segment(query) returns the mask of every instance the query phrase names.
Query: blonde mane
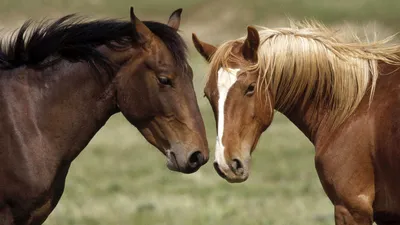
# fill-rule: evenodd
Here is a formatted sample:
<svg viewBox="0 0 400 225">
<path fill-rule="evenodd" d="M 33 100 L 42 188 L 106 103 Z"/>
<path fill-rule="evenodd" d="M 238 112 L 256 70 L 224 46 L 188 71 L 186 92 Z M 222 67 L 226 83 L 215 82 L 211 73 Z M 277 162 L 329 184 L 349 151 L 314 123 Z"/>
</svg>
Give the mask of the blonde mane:
<svg viewBox="0 0 400 225">
<path fill-rule="evenodd" d="M 377 79 L 379 75 L 378 66 L 378 61 L 394 65 L 400 65 L 400 45 L 388 44 L 395 36 L 392 36 L 380 41 L 362 42 L 357 36 L 353 35 L 353 40 L 348 42 L 342 40 L 338 32 L 314 21 L 313 22 L 292 23 L 290 28 L 282 28 L 274 29 L 259 27 L 260 45 L 258 52 L 258 61 L 255 65 L 245 69 L 251 71 L 257 71 L 259 75 L 257 85 L 258 90 L 270 90 L 275 98 L 275 108 L 283 113 L 299 102 L 303 106 L 312 101 L 315 107 L 327 107 L 330 111 L 330 119 L 333 127 L 340 124 L 354 111 L 370 87 L 371 94 L 369 98 L 371 102 L 375 89 Z M 220 67 L 227 67 L 228 62 L 238 61 L 232 51 L 237 42 L 243 43 L 246 37 L 235 40 L 229 41 L 221 45 L 213 56 L 211 62 L 211 73 L 216 73 Z"/>
</svg>

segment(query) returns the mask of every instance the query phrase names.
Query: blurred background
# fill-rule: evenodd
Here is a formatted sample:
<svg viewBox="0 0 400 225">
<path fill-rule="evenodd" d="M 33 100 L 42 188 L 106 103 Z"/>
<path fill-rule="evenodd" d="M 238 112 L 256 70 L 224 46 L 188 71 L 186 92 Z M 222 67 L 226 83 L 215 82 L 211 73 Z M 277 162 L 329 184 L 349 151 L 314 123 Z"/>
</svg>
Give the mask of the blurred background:
<svg viewBox="0 0 400 225">
<path fill-rule="evenodd" d="M 185 175 L 169 171 L 165 165 L 165 157 L 146 142 L 142 136 L 120 115 L 114 115 L 95 137 L 89 145 L 73 163 L 68 176 L 64 194 L 60 202 L 45 224 L 50 225 L 120 225 L 124 224 L 157 225 L 204 225 L 208 224 L 251 225 L 293 225 L 334 224 L 332 206 L 322 189 L 314 167 L 314 150 L 311 144 L 296 127 L 278 113 L 271 127 L 263 135 L 254 154 L 251 175 L 247 182 L 239 184 L 229 184 L 215 173 L 210 162 L 194 174 Z M 208 66 L 194 49 L 190 38 L 192 32 L 196 32 L 201 40 L 216 44 L 245 35 L 246 26 L 254 24 L 272 27 L 288 25 L 288 17 L 297 19 L 312 18 L 322 21 L 328 25 L 370 34 L 377 32 L 378 36 L 384 37 L 400 31 L 400 0 L 394 0 L 197 0 L 54 0 L 0 0 L 0 24 L 1 32 L 11 31 L 29 18 L 53 18 L 70 13 L 77 13 L 95 18 L 116 18 L 127 19 L 129 15 L 129 7 L 134 5 L 136 14 L 142 20 L 153 20 L 166 23 L 171 12 L 178 8 L 183 8 L 181 27 L 181 33 L 190 48 L 190 59 L 195 75 L 194 82 L 200 106 L 207 128 L 212 163 L 214 157 L 215 123 L 210 106 L 203 96 L 203 87 Z"/>
</svg>

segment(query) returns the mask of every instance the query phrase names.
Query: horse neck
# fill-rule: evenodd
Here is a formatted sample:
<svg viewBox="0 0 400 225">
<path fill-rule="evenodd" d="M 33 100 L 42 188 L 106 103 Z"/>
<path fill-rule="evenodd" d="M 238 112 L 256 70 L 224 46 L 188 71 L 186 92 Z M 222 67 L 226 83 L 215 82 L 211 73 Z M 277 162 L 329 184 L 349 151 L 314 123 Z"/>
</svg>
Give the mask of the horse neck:
<svg viewBox="0 0 400 225">
<path fill-rule="evenodd" d="M 34 89 L 39 89 L 46 92 L 40 100 L 40 108 L 37 108 L 39 117 L 37 122 L 39 131 L 55 149 L 50 149 L 50 151 L 62 152 L 63 160 L 72 160 L 80 153 L 93 137 L 96 133 L 105 123 L 111 115 L 118 111 L 115 101 L 115 91 L 111 79 L 108 79 L 106 74 L 97 75 L 86 63 L 77 63 L 61 62 L 54 71 L 51 69 L 43 72 L 44 82 L 48 88 L 45 90 L 39 86 L 42 84 L 35 85 Z"/>
<path fill-rule="evenodd" d="M 283 114 L 300 129 L 307 138 L 315 145 L 317 145 L 319 140 L 325 136 L 326 132 L 325 132 L 328 126 L 327 122 L 329 118 L 330 112 L 328 109 L 320 108 L 315 107 L 313 103 L 311 102 L 304 106 L 298 105 L 293 106 L 290 110 L 286 111 L 279 111 Z"/>
<path fill-rule="evenodd" d="M 332 129 L 336 129 L 334 121 L 337 114 L 331 106 L 329 106 L 329 102 L 321 102 L 317 105 L 314 98 L 307 98 L 304 102 L 305 96 L 304 94 L 294 98 L 293 97 L 289 98 L 285 95 L 292 92 L 287 88 L 292 88 L 295 86 L 291 84 L 292 80 L 290 79 L 285 79 L 285 82 L 289 82 L 283 85 L 287 89 L 283 90 L 278 87 L 275 94 L 281 94 L 280 97 L 286 101 L 279 102 L 279 99 L 275 99 L 275 109 L 283 114 L 297 126 L 314 145 L 318 145 L 319 141 L 324 138 L 332 132 Z M 319 88 L 316 85 L 315 89 Z"/>
</svg>

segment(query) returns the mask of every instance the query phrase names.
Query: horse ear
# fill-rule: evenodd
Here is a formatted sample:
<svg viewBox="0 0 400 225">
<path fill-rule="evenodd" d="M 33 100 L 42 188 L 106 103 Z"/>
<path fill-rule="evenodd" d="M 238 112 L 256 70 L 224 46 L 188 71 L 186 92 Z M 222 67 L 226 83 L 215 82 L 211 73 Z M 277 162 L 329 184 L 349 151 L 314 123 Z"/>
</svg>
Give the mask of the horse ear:
<svg viewBox="0 0 400 225">
<path fill-rule="evenodd" d="M 135 16 L 133 7 L 131 7 L 130 10 L 130 14 L 131 22 L 133 26 L 133 35 L 135 36 L 139 36 L 142 41 L 146 41 L 150 40 L 153 34 L 149 28 L 141 21 Z"/>
<path fill-rule="evenodd" d="M 179 29 L 181 18 L 182 8 L 178 8 L 180 9 L 175 10 L 171 15 L 169 18 L 168 25 L 169 26 L 174 29 L 177 30 Z"/>
<path fill-rule="evenodd" d="M 260 39 L 258 31 L 254 27 L 250 26 L 248 26 L 247 30 L 248 32 L 247 37 L 243 44 L 242 49 L 242 53 L 245 59 L 252 62 L 256 62 L 258 59 L 258 50 L 260 43 Z"/>
<path fill-rule="evenodd" d="M 210 44 L 208 44 L 199 40 L 197 36 L 193 33 L 192 36 L 192 38 L 194 45 L 199 53 L 209 62 L 210 62 L 212 56 L 216 51 L 217 49 L 218 48 Z"/>
</svg>

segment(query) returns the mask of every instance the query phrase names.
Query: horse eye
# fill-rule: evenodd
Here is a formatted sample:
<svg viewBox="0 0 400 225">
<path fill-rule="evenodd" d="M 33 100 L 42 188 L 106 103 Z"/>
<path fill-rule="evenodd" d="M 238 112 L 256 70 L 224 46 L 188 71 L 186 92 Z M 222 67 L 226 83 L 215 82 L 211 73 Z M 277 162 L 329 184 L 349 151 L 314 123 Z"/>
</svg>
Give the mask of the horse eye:
<svg viewBox="0 0 400 225">
<path fill-rule="evenodd" d="M 253 83 L 251 84 L 250 84 L 246 90 L 246 93 L 244 94 L 248 95 L 252 95 L 254 93 L 255 89 L 255 84 Z"/>
<path fill-rule="evenodd" d="M 167 85 L 171 86 L 172 84 L 170 79 L 166 77 L 158 77 L 159 83 L 163 85 Z"/>
</svg>

